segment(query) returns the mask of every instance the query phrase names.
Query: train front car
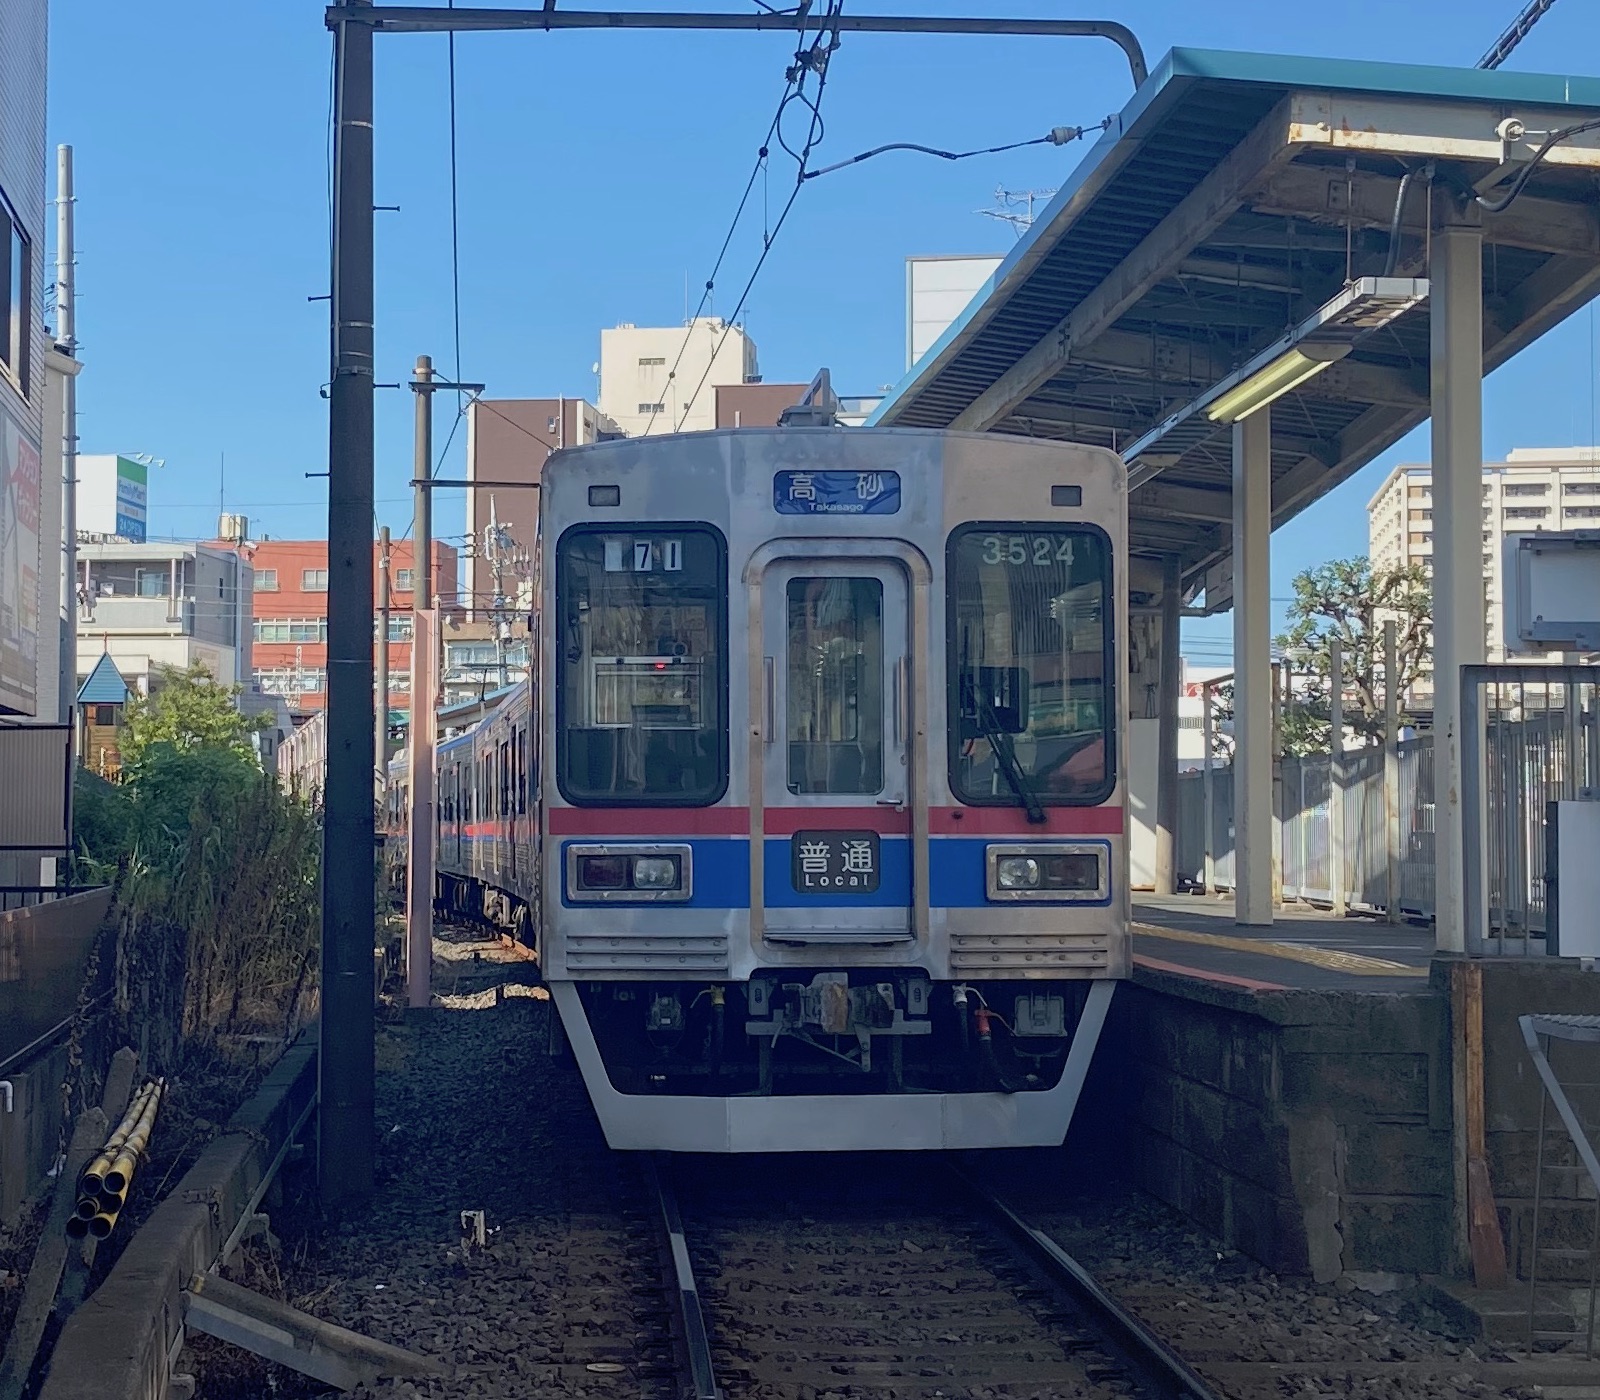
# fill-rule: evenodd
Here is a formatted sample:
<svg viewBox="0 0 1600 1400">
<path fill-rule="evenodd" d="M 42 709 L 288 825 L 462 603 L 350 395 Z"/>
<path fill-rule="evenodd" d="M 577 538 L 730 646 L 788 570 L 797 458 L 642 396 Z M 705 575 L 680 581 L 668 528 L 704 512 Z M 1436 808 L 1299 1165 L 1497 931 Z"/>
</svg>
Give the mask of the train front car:
<svg viewBox="0 0 1600 1400">
<path fill-rule="evenodd" d="M 1115 983 L 1130 967 L 1123 769 L 1126 586 L 1124 465 L 1104 450 L 1003 437 L 909 431 L 789 428 L 619 441 L 555 455 L 542 476 L 545 745 L 542 967 L 609 1142 L 617 1148 L 721 1152 L 968 1148 L 1057 1144 L 1064 1138 Z"/>
</svg>

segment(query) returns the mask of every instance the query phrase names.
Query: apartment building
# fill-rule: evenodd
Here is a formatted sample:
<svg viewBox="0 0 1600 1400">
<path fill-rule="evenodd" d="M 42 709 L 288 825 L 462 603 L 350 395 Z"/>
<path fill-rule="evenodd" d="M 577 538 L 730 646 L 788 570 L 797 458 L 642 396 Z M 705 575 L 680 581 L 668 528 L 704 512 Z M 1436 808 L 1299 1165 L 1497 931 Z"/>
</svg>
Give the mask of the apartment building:
<svg viewBox="0 0 1600 1400">
<path fill-rule="evenodd" d="M 254 570 L 253 615 L 249 629 L 254 662 L 249 678 L 263 693 L 285 697 L 294 713 L 303 716 L 320 710 L 325 703 L 327 683 L 328 546 L 326 540 L 264 541 L 220 545 L 238 550 Z M 411 540 L 393 541 L 390 551 L 389 708 L 409 713 L 411 645 L 417 562 Z M 457 550 L 436 540 L 432 546 L 433 596 L 446 612 L 458 612 Z M 374 586 L 380 564 L 378 544 L 373 545 Z"/>
<path fill-rule="evenodd" d="M 1482 544 L 1485 585 L 1485 637 L 1489 661 L 1505 660 L 1502 608 L 1504 599 L 1502 569 L 1506 535 L 1539 530 L 1600 529 L 1600 450 L 1589 447 L 1512 449 L 1505 461 L 1483 465 Z M 1368 503 L 1370 557 L 1374 569 L 1415 563 L 1431 569 L 1433 546 L 1433 505 L 1431 471 L 1426 465 L 1398 465 Z"/>
<path fill-rule="evenodd" d="M 81 542 L 78 547 L 78 600 L 77 682 L 81 685 L 107 655 L 130 687 L 148 694 L 152 674 L 165 667 L 181 670 L 199 662 L 222 684 L 251 684 L 252 570 L 227 545 L 186 542 Z"/>
</svg>

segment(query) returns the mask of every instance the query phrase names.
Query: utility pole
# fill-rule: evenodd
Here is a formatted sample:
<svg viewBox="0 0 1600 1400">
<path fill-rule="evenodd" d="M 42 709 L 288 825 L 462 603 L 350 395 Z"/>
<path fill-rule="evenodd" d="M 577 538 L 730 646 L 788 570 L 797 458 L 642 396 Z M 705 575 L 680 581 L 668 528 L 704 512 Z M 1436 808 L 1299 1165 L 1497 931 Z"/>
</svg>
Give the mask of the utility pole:
<svg viewBox="0 0 1600 1400">
<path fill-rule="evenodd" d="M 389 663 L 391 538 L 389 526 L 383 526 L 379 532 L 379 566 L 377 580 L 378 633 L 375 696 L 376 717 L 375 746 L 377 765 L 377 789 L 381 797 L 387 791 L 389 695 L 390 690 Z"/>
<path fill-rule="evenodd" d="M 413 631 L 411 649 L 411 687 L 409 735 L 410 807 L 408 824 L 406 976 L 409 1007 L 424 1008 L 431 1003 L 431 968 L 434 895 L 434 759 L 436 718 L 434 644 L 437 632 L 433 607 L 431 500 L 432 454 L 432 400 L 435 387 L 431 357 L 422 355 L 417 358 L 412 388 L 415 396 L 414 455 Z"/>
<path fill-rule="evenodd" d="M 328 19 L 334 35 L 335 136 L 329 421 L 327 765 L 324 811 L 318 1161 L 322 1202 L 335 1210 L 356 1206 L 373 1188 L 374 1078 L 373 962 L 376 924 L 375 880 L 372 875 L 375 842 L 372 516 L 374 507 L 373 32 L 367 0 L 347 0 Z"/>
<path fill-rule="evenodd" d="M 59 719 L 63 724 L 72 724 L 76 690 L 76 653 L 79 612 L 76 535 L 77 436 L 76 415 L 76 373 L 74 369 L 63 376 L 62 393 L 63 536 L 64 550 L 61 599 L 63 617 L 59 663 Z M 73 147 L 62 144 L 57 150 L 57 345 L 63 354 L 76 361 L 75 316 L 75 259 Z"/>
</svg>

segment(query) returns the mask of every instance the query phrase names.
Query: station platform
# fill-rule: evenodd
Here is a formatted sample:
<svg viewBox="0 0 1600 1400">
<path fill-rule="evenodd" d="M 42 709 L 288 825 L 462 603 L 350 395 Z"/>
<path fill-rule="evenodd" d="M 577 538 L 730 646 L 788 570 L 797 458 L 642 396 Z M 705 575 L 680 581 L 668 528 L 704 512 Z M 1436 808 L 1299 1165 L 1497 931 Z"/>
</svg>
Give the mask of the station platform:
<svg viewBox="0 0 1600 1400">
<path fill-rule="evenodd" d="M 1161 896 L 1141 895 L 1135 898 L 1133 916 L 1135 976 L 1140 970 L 1195 979 L 1248 992 L 1335 991 L 1386 993 L 1413 991 L 1426 984 L 1435 947 L 1432 928 L 1410 924 L 1391 925 L 1379 918 L 1356 916 L 1338 918 L 1328 912 L 1296 906 L 1292 914 L 1278 913 L 1271 927 L 1247 928 L 1236 926 L 1233 898 L 1196 895 Z"/>
</svg>

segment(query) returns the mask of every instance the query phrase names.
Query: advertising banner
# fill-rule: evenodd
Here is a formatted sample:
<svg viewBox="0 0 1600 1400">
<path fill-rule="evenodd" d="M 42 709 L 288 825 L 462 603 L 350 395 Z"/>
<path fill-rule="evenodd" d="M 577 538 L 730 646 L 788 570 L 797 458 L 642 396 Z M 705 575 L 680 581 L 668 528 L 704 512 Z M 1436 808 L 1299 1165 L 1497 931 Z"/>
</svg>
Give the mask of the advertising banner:
<svg viewBox="0 0 1600 1400">
<path fill-rule="evenodd" d="M 41 459 L 39 449 L 10 414 L 0 408 L 0 709 L 30 715 L 36 714 L 40 603 L 40 573 Z"/>
<path fill-rule="evenodd" d="M 119 455 L 116 459 L 115 501 L 115 533 L 120 537 L 141 543 L 146 541 L 148 488 L 148 466 Z"/>
</svg>

